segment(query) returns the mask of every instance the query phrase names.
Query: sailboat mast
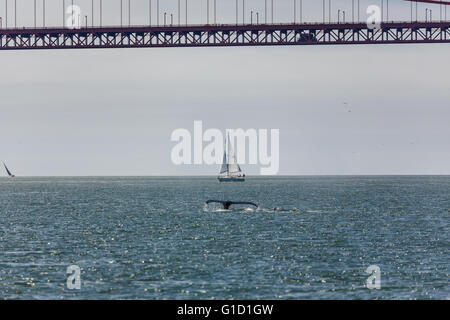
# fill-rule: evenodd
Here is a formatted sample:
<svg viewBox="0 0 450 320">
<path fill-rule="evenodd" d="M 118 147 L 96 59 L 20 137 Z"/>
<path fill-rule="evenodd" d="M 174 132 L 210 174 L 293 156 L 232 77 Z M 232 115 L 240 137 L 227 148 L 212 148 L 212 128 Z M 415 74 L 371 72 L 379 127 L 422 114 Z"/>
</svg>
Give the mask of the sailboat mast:
<svg viewBox="0 0 450 320">
<path fill-rule="evenodd" d="M 230 174 L 229 168 L 230 166 L 229 167 L 230 161 L 230 144 L 229 135 L 227 132 L 227 176 L 231 175 Z"/>
</svg>

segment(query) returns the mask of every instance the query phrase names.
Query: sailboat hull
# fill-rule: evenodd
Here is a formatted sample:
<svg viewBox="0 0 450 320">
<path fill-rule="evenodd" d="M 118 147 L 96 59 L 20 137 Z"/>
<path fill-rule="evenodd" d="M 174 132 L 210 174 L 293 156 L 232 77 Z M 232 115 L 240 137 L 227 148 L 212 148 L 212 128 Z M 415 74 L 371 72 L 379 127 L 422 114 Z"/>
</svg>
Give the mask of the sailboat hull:
<svg viewBox="0 0 450 320">
<path fill-rule="evenodd" d="M 245 180 L 245 178 L 243 177 L 218 177 L 218 180 L 221 182 L 244 182 Z"/>
</svg>

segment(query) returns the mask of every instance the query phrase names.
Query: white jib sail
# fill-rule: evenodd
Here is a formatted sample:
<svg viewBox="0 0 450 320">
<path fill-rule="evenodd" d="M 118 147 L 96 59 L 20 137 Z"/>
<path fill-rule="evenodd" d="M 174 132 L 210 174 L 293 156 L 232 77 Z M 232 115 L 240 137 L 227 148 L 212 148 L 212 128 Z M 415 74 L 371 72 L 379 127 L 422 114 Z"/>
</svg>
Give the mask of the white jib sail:
<svg viewBox="0 0 450 320">
<path fill-rule="evenodd" d="M 227 159 L 227 155 L 225 147 L 225 143 L 224 142 L 224 146 L 223 159 L 222 166 L 220 172 L 220 174 L 228 173 L 228 166 Z"/>
</svg>

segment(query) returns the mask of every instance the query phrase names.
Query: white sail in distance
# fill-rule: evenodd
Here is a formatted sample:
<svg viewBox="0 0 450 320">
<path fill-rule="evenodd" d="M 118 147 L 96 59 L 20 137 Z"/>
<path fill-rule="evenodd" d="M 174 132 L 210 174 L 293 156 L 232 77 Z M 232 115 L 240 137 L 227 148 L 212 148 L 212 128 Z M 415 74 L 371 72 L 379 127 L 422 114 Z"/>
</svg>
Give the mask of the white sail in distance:
<svg viewBox="0 0 450 320">
<path fill-rule="evenodd" d="M 228 174 L 230 174 L 241 173 L 242 171 L 240 167 L 237 162 L 237 161 L 232 145 L 230 141 L 229 135 L 227 136 L 228 140 Z"/>
<path fill-rule="evenodd" d="M 220 172 L 220 174 L 228 173 L 228 168 L 227 157 L 227 153 L 225 148 L 226 144 L 226 141 L 224 141 L 224 145 L 223 156 L 222 166 Z"/>
<path fill-rule="evenodd" d="M 218 178 L 220 182 L 229 181 L 241 182 L 245 181 L 245 175 L 243 175 L 240 167 L 237 162 L 236 156 L 234 153 L 233 147 L 230 142 L 230 138 L 227 133 L 227 137 L 224 141 L 223 156 L 223 160 L 219 176 Z"/>
</svg>

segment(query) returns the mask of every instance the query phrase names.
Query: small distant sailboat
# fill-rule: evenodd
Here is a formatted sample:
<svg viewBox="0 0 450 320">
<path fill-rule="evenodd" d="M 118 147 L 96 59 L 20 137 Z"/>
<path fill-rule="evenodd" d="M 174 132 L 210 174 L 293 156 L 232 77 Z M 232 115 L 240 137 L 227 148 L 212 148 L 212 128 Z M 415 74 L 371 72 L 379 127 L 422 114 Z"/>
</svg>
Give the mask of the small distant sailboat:
<svg viewBox="0 0 450 320">
<path fill-rule="evenodd" d="M 16 176 L 12 174 L 9 170 L 5 163 L 3 163 L 7 173 L 9 177 L 13 178 Z"/>
<path fill-rule="evenodd" d="M 223 161 L 222 165 L 218 179 L 221 182 L 245 182 L 245 174 L 243 174 L 239 164 L 237 164 L 236 158 L 232 147 L 230 143 L 229 134 L 226 141 L 224 141 L 224 150 Z"/>
</svg>

